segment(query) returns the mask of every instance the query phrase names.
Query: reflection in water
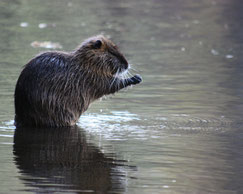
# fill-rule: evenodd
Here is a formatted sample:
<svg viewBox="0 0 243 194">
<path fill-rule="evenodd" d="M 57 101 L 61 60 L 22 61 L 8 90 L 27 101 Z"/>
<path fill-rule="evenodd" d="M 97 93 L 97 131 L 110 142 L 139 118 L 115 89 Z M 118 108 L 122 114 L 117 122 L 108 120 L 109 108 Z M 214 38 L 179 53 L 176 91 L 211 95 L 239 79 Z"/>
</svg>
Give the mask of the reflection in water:
<svg viewBox="0 0 243 194">
<path fill-rule="evenodd" d="M 87 142 L 84 131 L 77 127 L 71 128 L 54 128 L 32 129 L 22 128 L 16 129 L 14 137 L 14 148 L 15 162 L 22 175 L 21 178 L 27 186 L 33 187 L 30 191 L 41 192 L 59 191 L 78 192 L 82 191 L 91 192 L 106 193 L 111 190 L 120 191 L 124 191 L 125 187 L 125 178 L 123 166 L 124 161 L 120 161 L 107 157 L 95 146 Z"/>
</svg>

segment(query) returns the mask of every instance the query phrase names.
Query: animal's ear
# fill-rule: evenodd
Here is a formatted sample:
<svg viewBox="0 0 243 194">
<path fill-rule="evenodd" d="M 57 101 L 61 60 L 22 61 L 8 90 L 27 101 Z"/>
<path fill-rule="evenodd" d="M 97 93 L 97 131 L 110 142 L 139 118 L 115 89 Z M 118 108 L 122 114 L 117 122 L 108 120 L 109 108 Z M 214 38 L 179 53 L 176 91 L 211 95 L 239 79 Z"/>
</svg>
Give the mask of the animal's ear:
<svg viewBox="0 0 243 194">
<path fill-rule="evenodd" d="M 93 44 L 93 48 L 96 49 L 100 49 L 102 45 L 102 41 L 100 40 L 96 40 Z"/>
</svg>

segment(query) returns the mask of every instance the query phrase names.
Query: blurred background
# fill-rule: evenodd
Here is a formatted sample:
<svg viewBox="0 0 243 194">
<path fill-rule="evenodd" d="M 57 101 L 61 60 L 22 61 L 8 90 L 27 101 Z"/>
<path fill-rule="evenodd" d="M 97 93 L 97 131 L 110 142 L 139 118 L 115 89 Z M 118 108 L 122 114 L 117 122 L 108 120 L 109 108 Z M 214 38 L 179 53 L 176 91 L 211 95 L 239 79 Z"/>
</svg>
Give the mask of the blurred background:
<svg viewBox="0 0 243 194">
<path fill-rule="evenodd" d="M 0 156 L 0 192 L 5 193 L 46 192 L 56 192 L 83 193 L 87 192 L 114 193 L 243 193 L 243 156 L 242 151 L 243 143 L 243 52 L 243 3 L 239 0 L 173 0 L 102 0 L 98 1 L 78 0 L 65 1 L 61 0 L 0 0 Z M 54 131 L 52 136 L 47 133 L 20 133 L 20 136 L 15 134 L 15 144 L 13 141 L 15 128 L 13 124 L 14 114 L 14 104 L 13 97 L 16 81 L 24 65 L 39 52 L 50 50 L 59 50 L 72 51 L 85 39 L 96 34 L 104 34 L 117 44 L 133 68 L 130 73 L 139 74 L 143 77 L 143 83 L 93 103 L 86 113 L 80 117 L 77 130 L 68 135 L 65 130 Z M 104 176 L 105 181 L 100 178 Z"/>
</svg>

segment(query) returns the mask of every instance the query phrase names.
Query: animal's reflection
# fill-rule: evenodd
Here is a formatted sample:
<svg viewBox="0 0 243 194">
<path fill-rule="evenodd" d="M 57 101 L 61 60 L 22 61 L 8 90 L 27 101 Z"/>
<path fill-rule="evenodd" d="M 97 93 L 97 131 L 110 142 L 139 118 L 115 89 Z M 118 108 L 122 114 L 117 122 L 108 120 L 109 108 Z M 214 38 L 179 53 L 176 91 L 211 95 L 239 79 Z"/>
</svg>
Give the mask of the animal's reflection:
<svg viewBox="0 0 243 194">
<path fill-rule="evenodd" d="M 72 192 L 87 192 L 106 193 L 110 191 L 124 191 L 125 187 L 124 185 L 125 181 L 123 161 L 117 161 L 114 159 L 106 157 L 97 147 L 87 142 L 84 131 L 76 126 L 72 128 L 49 128 L 37 129 L 17 128 L 14 137 L 14 151 L 16 164 L 22 175 L 21 177 L 26 185 L 30 186 L 31 190 L 38 192 L 55 192 L 59 191 Z"/>
</svg>

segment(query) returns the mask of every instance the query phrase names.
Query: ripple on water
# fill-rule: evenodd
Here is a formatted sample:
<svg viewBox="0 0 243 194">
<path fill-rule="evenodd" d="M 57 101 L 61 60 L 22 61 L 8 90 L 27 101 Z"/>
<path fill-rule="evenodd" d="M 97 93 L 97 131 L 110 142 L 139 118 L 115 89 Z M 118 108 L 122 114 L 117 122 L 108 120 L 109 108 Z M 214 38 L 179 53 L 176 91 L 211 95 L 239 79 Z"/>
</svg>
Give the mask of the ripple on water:
<svg viewBox="0 0 243 194">
<path fill-rule="evenodd" d="M 108 114 L 103 113 L 101 114 L 94 113 L 90 114 L 85 114 L 81 116 L 79 120 L 78 125 L 83 128 L 88 132 L 95 134 L 95 133 L 102 134 L 105 138 L 109 139 L 118 140 L 123 140 L 127 138 L 136 134 L 137 139 L 138 138 L 144 138 L 145 136 L 145 132 L 143 127 L 140 122 L 142 120 L 135 114 L 133 114 L 127 111 L 112 111 Z"/>
<path fill-rule="evenodd" d="M 1 125 L 0 126 L 0 144 L 3 145 L 13 145 L 12 139 L 13 139 L 15 129 L 14 122 L 13 120 L 9 120 L 11 121 L 4 122 L 3 121 Z"/>
<path fill-rule="evenodd" d="M 0 131 L 12 131 L 10 130 L 14 131 L 16 127 L 14 125 L 14 120 L 12 120 L 8 121 L 2 122 L 2 125 L 0 125 Z"/>
<path fill-rule="evenodd" d="M 208 118 L 194 117 L 190 115 L 186 114 L 159 115 L 155 117 L 142 117 L 136 114 L 132 113 L 128 111 L 113 111 L 106 113 L 95 113 L 85 114 L 80 117 L 78 124 L 79 126 L 89 133 L 101 135 L 105 138 L 119 141 L 120 140 L 125 140 L 131 138 L 139 140 L 146 140 L 149 138 L 155 139 L 163 136 L 162 132 L 167 130 L 174 131 L 179 134 L 185 132 L 185 131 L 190 132 L 204 133 L 207 132 L 224 132 L 229 129 L 230 129 L 233 124 L 230 120 L 222 116 L 218 118 Z M 0 128 L 0 137 L 5 138 L 13 138 L 13 134 L 15 129 L 14 120 L 3 122 Z"/>
<path fill-rule="evenodd" d="M 86 114 L 80 117 L 78 125 L 83 128 L 88 132 L 101 134 L 107 138 L 115 140 L 120 140 L 133 137 L 133 138 L 146 140 L 148 138 L 160 138 L 164 135 L 162 132 L 167 130 L 174 131 L 179 134 L 185 131 L 195 133 L 220 132 L 224 132 L 230 129 L 233 124 L 231 120 L 226 118 L 222 116 L 218 118 L 207 118 L 197 117 L 186 114 L 159 115 L 155 117 L 145 117 L 145 118 L 127 111 L 111 111 L 113 112 L 100 114 L 94 113 Z"/>
</svg>

